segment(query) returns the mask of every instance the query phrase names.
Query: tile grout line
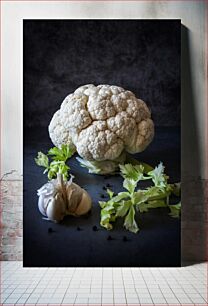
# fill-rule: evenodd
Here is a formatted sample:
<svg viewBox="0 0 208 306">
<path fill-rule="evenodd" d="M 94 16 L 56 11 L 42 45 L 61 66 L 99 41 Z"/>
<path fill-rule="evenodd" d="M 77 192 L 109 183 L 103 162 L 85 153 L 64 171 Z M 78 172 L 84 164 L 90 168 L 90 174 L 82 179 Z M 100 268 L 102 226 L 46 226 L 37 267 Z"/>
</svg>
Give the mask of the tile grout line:
<svg viewBox="0 0 208 306">
<path fill-rule="evenodd" d="M 151 293 L 150 292 L 145 279 L 143 273 L 141 269 L 140 268 L 140 272 L 142 276 L 144 282 L 146 286 L 147 290 L 149 293 L 150 297 L 152 301 L 153 306 L 154 305 Z M 138 297 L 139 297 L 139 296 L 138 295 Z M 140 299 L 139 298 L 139 300 L 140 300 Z"/>
<path fill-rule="evenodd" d="M 126 302 L 126 306 L 127 304 L 127 300 L 126 293 L 126 289 L 124 279 L 124 275 L 123 274 L 124 268 L 121 268 L 122 281 L 124 289 L 125 298 Z"/>
<path fill-rule="evenodd" d="M 134 288 L 139 302 L 139 305 L 141 305 L 139 296 L 138 295 L 135 285 L 135 280 L 134 276 L 132 272 L 132 267 L 131 269 L 131 273 L 134 283 Z"/>
<path fill-rule="evenodd" d="M 69 283 L 67 287 L 68 290 L 70 285 L 70 284 L 72 280 L 75 273 L 75 271 L 74 269 Z M 64 299 L 66 295 L 67 289 L 63 297 L 62 301 L 64 301 Z M 76 296 L 75 298 L 74 302 L 76 300 Z M 77 297 L 77 294 L 76 295 Z"/>
<path fill-rule="evenodd" d="M 180 306 L 181 304 L 176 295 L 175 294 L 175 293 L 170 286 L 170 284 L 166 281 L 168 280 L 165 281 L 168 286 L 168 288 L 169 288 L 176 299 L 178 302 Z M 159 271 L 159 272 L 162 276 L 163 279 L 165 280 L 165 279 L 160 270 Z M 162 291 L 161 289 L 161 291 L 166 301 L 167 303 L 167 301 Z M 171 276 L 171 272 L 170 270 L 170 274 Z"/>
</svg>

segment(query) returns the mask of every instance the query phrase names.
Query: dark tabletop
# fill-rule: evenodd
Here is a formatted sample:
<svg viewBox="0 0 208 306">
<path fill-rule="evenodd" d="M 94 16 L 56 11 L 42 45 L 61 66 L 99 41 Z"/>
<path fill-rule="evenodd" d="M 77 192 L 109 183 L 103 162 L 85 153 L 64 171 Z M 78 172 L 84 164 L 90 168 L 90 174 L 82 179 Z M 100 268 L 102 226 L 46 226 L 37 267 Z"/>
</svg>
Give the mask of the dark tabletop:
<svg viewBox="0 0 208 306">
<path fill-rule="evenodd" d="M 62 223 L 58 224 L 49 221 L 43 220 L 37 205 L 38 198 L 36 192 L 47 180 L 47 176 L 42 174 L 43 169 L 37 166 L 34 161 L 38 151 L 46 152 L 52 146 L 46 128 L 37 129 L 24 129 L 24 220 L 23 263 L 25 267 L 131 267 L 151 267 L 180 266 L 180 220 L 170 217 L 166 208 L 153 209 L 148 212 L 137 216 L 137 222 L 140 230 L 136 235 L 125 230 L 121 219 L 116 222 L 112 231 L 108 231 L 100 227 L 100 208 L 98 202 L 104 192 L 103 187 L 109 184 L 116 193 L 122 191 L 122 178 L 118 176 L 107 177 L 89 174 L 86 169 L 80 167 L 74 155 L 69 162 L 71 172 L 75 177 L 74 181 L 88 191 L 93 201 L 92 214 L 78 218 L 67 216 Z M 150 146 L 142 153 L 134 156 L 139 160 L 155 166 L 162 160 L 172 183 L 180 181 L 180 129 L 164 127 L 157 128 L 154 140 Z M 98 230 L 93 230 L 95 225 Z M 112 240 L 107 239 L 111 236 Z"/>
</svg>

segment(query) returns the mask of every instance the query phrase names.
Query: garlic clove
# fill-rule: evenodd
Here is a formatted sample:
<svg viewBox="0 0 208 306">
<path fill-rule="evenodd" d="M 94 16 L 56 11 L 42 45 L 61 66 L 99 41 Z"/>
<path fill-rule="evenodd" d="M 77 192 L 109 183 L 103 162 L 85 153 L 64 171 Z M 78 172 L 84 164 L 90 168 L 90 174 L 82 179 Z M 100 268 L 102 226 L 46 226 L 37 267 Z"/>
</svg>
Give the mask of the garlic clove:
<svg viewBox="0 0 208 306">
<path fill-rule="evenodd" d="M 39 211 L 40 211 L 42 215 L 47 216 L 46 214 L 46 210 L 45 199 L 44 195 L 40 195 L 38 201 L 38 205 Z"/>
<path fill-rule="evenodd" d="M 79 204 L 82 198 L 82 188 L 78 185 L 74 183 L 67 185 L 66 189 L 67 197 L 67 208 L 68 214 L 74 215 Z"/>
<path fill-rule="evenodd" d="M 64 201 L 62 196 L 58 193 L 57 194 L 57 195 L 49 200 L 48 205 L 46 210 L 46 214 L 48 218 L 52 221 L 58 222 L 62 221 L 64 217 L 66 214 L 66 205 Z"/>
<path fill-rule="evenodd" d="M 90 197 L 88 193 L 83 189 L 81 190 L 83 191 L 81 200 L 75 212 L 75 215 L 78 216 L 83 215 L 90 211 L 90 210 L 92 207 L 92 202 Z"/>
</svg>

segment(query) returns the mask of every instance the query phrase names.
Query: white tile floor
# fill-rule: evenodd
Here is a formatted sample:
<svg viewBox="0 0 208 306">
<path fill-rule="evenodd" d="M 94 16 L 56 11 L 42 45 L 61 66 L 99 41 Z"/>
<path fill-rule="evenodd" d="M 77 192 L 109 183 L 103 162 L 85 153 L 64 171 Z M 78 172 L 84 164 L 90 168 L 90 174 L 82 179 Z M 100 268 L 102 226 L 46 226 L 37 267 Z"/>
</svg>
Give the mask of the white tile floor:
<svg viewBox="0 0 208 306">
<path fill-rule="evenodd" d="M 181 268 L 22 268 L 22 262 L 1 262 L 1 305 L 34 305 L 38 304 L 45 305 L 110 305 L 160 305 L 208 305 L 207 300 L 207 264 L 199 264 Z"/>
</svg>

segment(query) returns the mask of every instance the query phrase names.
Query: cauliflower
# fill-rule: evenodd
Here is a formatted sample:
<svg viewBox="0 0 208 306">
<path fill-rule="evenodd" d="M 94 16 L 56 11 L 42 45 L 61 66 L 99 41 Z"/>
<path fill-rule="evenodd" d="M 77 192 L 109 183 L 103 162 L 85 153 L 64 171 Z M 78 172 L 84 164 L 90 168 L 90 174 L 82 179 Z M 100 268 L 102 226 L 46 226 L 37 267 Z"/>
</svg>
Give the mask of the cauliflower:
<svg viewBox="0 0 208 306">
<path fill-rule="evenodd" d="M 59 147 L 63 144 L 73 144 L 76 148 L 78 153 L 83 159 L 79 159 L 83 165 L 89 168 L 90 172 L 102 174 L 115 171 L 121 156 L 123 161 L 124 151 L 134 154 L 143 151 L 149 144 L 152 140 L 154 135 L 154 125 L 151 119 L 151 114 L 145 102 L 137 98 L 132 92 L 117 86 L 109 85 L 97 85 L 90 84 L 79 87 L 74 93 L 68 95 L 64 100 L 60 108 L 54 115 L 49 125 L 49 131 L 50 137 L 55 146 Z M 103 166 L 104 162 L 111 166 L 107 166 L 103 171 Z"/>
</svg>

